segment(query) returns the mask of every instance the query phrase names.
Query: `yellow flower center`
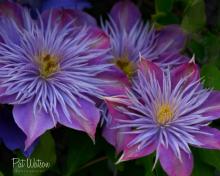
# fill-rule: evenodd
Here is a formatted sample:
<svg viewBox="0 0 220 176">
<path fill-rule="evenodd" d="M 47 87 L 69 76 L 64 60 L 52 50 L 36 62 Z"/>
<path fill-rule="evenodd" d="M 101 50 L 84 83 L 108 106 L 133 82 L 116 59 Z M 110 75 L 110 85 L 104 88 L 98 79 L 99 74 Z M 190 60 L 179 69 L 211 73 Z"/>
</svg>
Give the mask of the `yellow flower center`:
<svg viewBox="0 0 220 176">
<path fill-rule="evenodd" d="M 129 60 L 127 56 L 122 56 L 124 57 L 117 58 L 115 61 L 116 66 L 120 68 L 129 78 L 132 77 L 135 70 L 135 66 L 133 62 Z"/>
<path fill-rule="evenodd" d="M 173 118 L 174 114 L 173 110 L 169 104 L 164 104 L 162 105 L 157 108 L 157 112 L 156 115 L 157 121 L 158 123 L 163 125 L 170 121 Z"/>
<path fill-rule="evenodd" d="M 59 68 L 58 57 L 48 54 L 42 54 L 41 56 L 40 54 L 39 61 L 39 68 L 41 77 L 46 78 L 47 78 L 59 70 Z"/>
</svg>

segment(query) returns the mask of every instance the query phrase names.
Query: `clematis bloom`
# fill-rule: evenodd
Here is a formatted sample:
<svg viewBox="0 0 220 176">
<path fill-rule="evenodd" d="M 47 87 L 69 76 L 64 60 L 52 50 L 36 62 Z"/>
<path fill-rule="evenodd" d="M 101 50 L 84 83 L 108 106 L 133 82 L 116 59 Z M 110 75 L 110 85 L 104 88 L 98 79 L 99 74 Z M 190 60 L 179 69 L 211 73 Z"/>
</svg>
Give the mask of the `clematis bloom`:
<svg viewBox="0 0 220 176">
<path fill-rule="evenodd" d="M 199 71 L 197 66 L 193 61 L 181 65 L 171 70 L 163 71 L 155 64 L 142 58 L 138 65 L 137 75 L 133 80 L 133 84 L 131 88 L 127 90 L 126 94 L 110 97 L 106 97 L 106 102 L 109 109 L 109 114 L 111 118 L 103 131 L 103 135 L 108 142 L 115 146 L 118 153 L 123 152 L 118 162 L 130 160 L 146 156 L 156 151 L 156 159 L 155 164 L 158 159 L 166 173 L 171 176 L 189 176 L 193 168 L 193 158 L 189 146 L 211 149 L 220 149 L 220 131 L 208 126 L 212 121 L 220 117 L 220 92 L 202 88 L 200 81 Z"/>
<path fill-rule="evenodd" d="M 126 73 L 128 77 L 132 77 L 137 67 L 136 63 L 138 62 L 139 56 L 139 52 L 146 59 L 154 62 L 158 65 L 162 67 L 170 67 L 175 66 L 188 61 L 186 57 L 180 55 L 179 53 L 183 48 L 185 44 L 186 40 L 186 36 L 184 32 L 176 25 L 171 25 L 157 29 L 149 25 L 144 23 L 141 18 L 141 14 L 138 8 L 129 0 L 120 1 L 114 5 L 110 13 L 109 17 L 109 21 L 102 24 L 104 30 L 110 37 L 111 45 L 112 49 L 111 52 L 112 58 L 112 62 L 125 73 Z"/>
<path fill-rule="evenodd" d="M 84 13 L 79 11 L 58 9 L 44 12 L 37 20 L 33 20 L 28 11 L 21 7 L 9 2 L 2 5 L 0 13 L 0 23 L 1 27 L 0 34 L 0 102 L 6 104 L 14 105 L 13 112 L 14 120 L 27 137 L 25 143 L 26 149 L 42 134 L 47 130 L 55 127 L 57 123 L 78 130 L 86 132 L 94 141 L 96 129 L 100 116 L 99 110 L 96 106 L 96 100 L 101 98 L 113 89 L 117 92 L 120 87 L 113 82 L 115 81 L 109 81 L 107 73 L 111 73 L 112 64 L 109 64 L 109 58 L 107 54 L 109 50 L 109 39 L 105 33 L 93 25 L 91 25 L 91 17 Z"/>
</svg>

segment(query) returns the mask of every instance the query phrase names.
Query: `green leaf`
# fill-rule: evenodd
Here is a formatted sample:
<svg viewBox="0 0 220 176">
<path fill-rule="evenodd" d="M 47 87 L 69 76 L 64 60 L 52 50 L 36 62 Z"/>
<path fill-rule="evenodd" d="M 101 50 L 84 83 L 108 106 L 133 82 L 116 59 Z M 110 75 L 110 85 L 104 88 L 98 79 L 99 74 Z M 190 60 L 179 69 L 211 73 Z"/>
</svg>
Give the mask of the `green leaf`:
<svg viewBox="0 0 220 176">
<path fill-rule="evenodd" d="M 0 172 L 0 176 L 4 176 L 2 172 Z"/>
<path fill-rule="evenodd" d="M 188 5 L 185 10 L 184 16 L 182 22 L 182 27 L 189 32 L 195 32 L 200 30 L 204 27 L 206 22 L 205 5 L 204 0 L 188 0 Z"/>
<path fill-rule="evenodd" d="M 210 166 L 204 163 L 197 159 L 198 160 L 194 161 L 194 166 L 192 176 L 203 176 L 201 175 L 208 176 L 212 176 L 214 175 L 214 171 L 213 167 Z"/>
<path fill-rule="evenodd" d="M 201 70 L 201 76 L 204 77 L 205 82 L 204 82 L 206 87 L 213 88 L 219 90 L 220 90 L 220 71 L 216 66 L 212 64 L 207 64 L 209 65 L 204 65 Z"/>
<path fill-rule="evenodd" d="M 153 15 L 152 16 L 152 20 L 155 21 L 160 24 L 165 25 L 170 24 L 174 24 L 179 23 L 179 20 L 176 16 L 169 12 L 165 13 L 166 12 L 158 12 L 157 14 Z"/>
<path fill-rule="evenodd" d="M 31 156 L 30 158 L 25 158 L 22 154 L 18 155 L 18 158 L 14 158 L 14 162 L 13 173 L 14 176 L 24 176 L 28 175 L 37 176 L 42 175 L 42 173 L 43 173 L 54 165 L 56 161 L 56 157 L 55 146 L 54 141 L 51 134 L 48 132 L 41 137 L 39 142 L 36 147 L 34 152 Z M 30 162 L 32 163 L 30 168 Z M 36 163 L 41 163 L 40 165 Z M 29 163 L 29 164 L 27 163 L 28 161 Z M 35 162 L 35 166 L 34 164 Z"/>
<path fill-rule="evenodd" d="M 152 154 L 148 156 L 137 160 L 136 162 L 138 165 L 142 165 L 145 169 L 145 176 L 152 176 L 156 175 L 154 173 L 154 171 L 152 171 L 153 167 L 155 154 Z"/>
<path fill-rule="evenodd" d="M 206 33 L 208 34 L 202 36 L 201 39 L 202 37 L 202 43 L 205 49 L 206 60 L 210 63 L 213 63 L 218 65 L 219 67 L 220 65 L 220 46 L 219 48 L 220 39 L 218 35 L 215 35 L 209 32 L 210 33 Z"/>
<path fill-rule="evenodd" d="M 220 151 L 214 150 L 210 150 L 200 149 L 195 151 L 197 152 L 197 153 L 201 160 L 205 163 L 209 164 L 209 165 L 214 167 L 218 170 L 220 170 Z"/>
<path fill-rule="evenodd" d="M 161 12 L 170 12 L 172 8 L 173 2 L 173 0 L 155 0 L 155 5 L 156 13 Z"/>
<path fill-rule="evenodd" d="M 73 138 L 69 144 L 68 157 L 67 157 L 65 173 L 64 175 L 69 176 L 73 174 L 77 171 L 83 169 L 83 168 L 88 166 L 92 163 L 99 159 L 100 158 L 97 158 L 91 161 L 95 156 L 96 154 L 96 148 L 92 141 L 89 137 L 85 135 L 85 136 L 80 133 L 81 134 L 77 134 L 73 133 L 71 137 L 68 138 Z M 75 139 L 77 140 L 74 140 Z"/>
<path fill-rule="evenodd" d="M 196 59 L 196 61 L 198 61 L 200 63 L 204 63 L 205 61 L 204 56 L 205 58 L 204 47 L 199 41 L 198 41 L 194 39 L 192 39 L 187 43 L 187 47 L 191 52 L 191 54 L 194 54 Z"/>
</svg>

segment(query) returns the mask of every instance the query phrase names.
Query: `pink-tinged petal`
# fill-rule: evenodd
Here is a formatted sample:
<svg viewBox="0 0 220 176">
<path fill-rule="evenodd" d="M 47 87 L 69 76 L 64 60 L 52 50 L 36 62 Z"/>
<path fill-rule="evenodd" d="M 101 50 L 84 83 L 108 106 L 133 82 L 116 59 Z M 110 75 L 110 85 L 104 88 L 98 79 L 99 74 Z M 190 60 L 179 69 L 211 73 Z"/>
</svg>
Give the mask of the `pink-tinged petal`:
<svg viewBox="0 0 220 176">
<path fill-rule="evenodd" d="M 200 74 L 198 66 L 194 63 L 195 62 L 191 60 L 190 62 L 183 64 L 173 69 L 171 72 L 172 87 L 176 87 L 175 86 L 181 79 L 185 79 L 185 84 L 186 86 L 191 83 L 199 80 L 200 78 Z"/>
<path fill-rule="evenodd" d="M 131 105 L 132 102 L 127 98 L 127 95 L 117 95 L 119 96 L 105 97 L 104 99 L 106 103 L 109 110 L 111 111 L 113 117 L 114 115 L 114 113 L 117 113 L 120 112 L 114 109 L 118 107 L 116 106 L 123 106 L 125 107 Z M 122 113 L 118 114 L 119 115 Z"/>
<path fill-rule="evenodd" d="M 33 106 L 33 102 L 29 102 L 29 103 L 17 105 L 14 105 L 13 114 L 14 118 L 16 123 L 19 127 L 26 135 L 27 137 L 25 143 L 25 149 L 28 149 L 31 145 L 37 138 L 48 130 L 54 127 L 55 125 L 52 119 L 49 115 L 49 114 L 45 112 L 42 110 L 36 111 L 36 113 L 34 116 Z"/>
<path fill-rule="evenodd" d="M 209 117 L 209 120 L 213 120 L 218 119 L 220 118 L 220 92 L 218 91 L 212 91 L 207 99 L 199 108 L 200 109 L 204 112 L 201 114 L 205 117 Z"/>
<path fill-rule="evenodd" d="M 0 17 L 3 16 L 5 18 L 13 18 L 18 24 L 23 25 L 22 18 L 22 8 L 16 3 L 5 1 L 7 2 L 1 3 L 0 4 Z"/>
<path fill-rule="evenodd" d="M 121 1 L 115 4 L 112 9 L 110 13 L 110 15 L 117 25 L 123 29 L 125 28 L 127 31 L 128 33 L 134 25 L 140 20 L 141 15 L 139 10 L 137 6 L 130 1 L 128 0 L 124 0 L 126 1 Z"/>
<path fill-rule="evenodd" d="M 96 128 L 98 123 L 100 119 L 100 113 L 98 109 L 95 105 L 91 103 L 86 100 L 79 98 L 78 97 L 78 101 L 80 105 L 81 106 L 77 106 L 78 111 L 84 116 L 82 117 L 80 117 L 77 113 L 72 110 L 69 109 L 70 117 L 70 119 L 67 118 L 62 111 L 61 108 L 58 109 L 60 118 L 58 121 L 63 125 L 77 130 L 86 132 L 92 139 L 94 142 L 95 138 Z"/>
<path fill-rule="evenodd" d="M 161 145 L 159 151 L 159 159 L 162 167 L 169 176 L 190 176 L 192 172 L 193 166 L 193 159 L 192 155 L 187 153 L 183 151 L 181 151 L 181 160 L 178 159 L 174 153 L 169 147 L 167 148 Z"/>
<path fill-rule="evenodd" d="M 220 131 L 217 129 L 206 126 L 207 127 L 202 127 L 200 130 L 201 132 L 208 133 L 207 135 L 205 134 L 196 134 L 194 135 L 196 140 L 200 142 L 201 144 L 201 146 L 196 146 L 199 147 L 210 149 L 218 149 L 219 151 L 220 147 Z"/>
<path fill-rule="evenodd" d="M 114 126 L 115 128 L 117 124 L 114 120 L 110 122 L 112 124 L 106 124 L 103 130 L 102 136 L 106 139 L 105 140 L 115 147 L 116 151 L 118 154 L 122 151 L 123 151 L 126 145 L 127 145 L 127 140 L 128 142 L 127 138 L 130 136 L 123 134 L 124 131 L 129 130 L 125 128 L 121 129 L 114 129 Z M 127 117 L 123 118 L 123 119 L 127 119 L 125 118 Z M 109 123 L 108 121 L 107 123 Z"/>
<path fill-rule="evenodd" d="M 108 125 L 108 124 L 104 126 L 102 133 L 102 135 L 106 141 L 115 147 L 117 142 L 116 139 L 117 134 L 117 130 L 115 129 L 111 129 L 112 125 Z"/>
<path fill-rule="evenodd" d="M 156 78 L 159 82 L 162 87 L 163 83 L 163 72 L 160 67 L 159 67 L 155 64 L 147 59 L 143 58 L 141 58 L 141 59 L 138 63 L 138 69 L 145 75 L 147 79 L 150 79 L 151 75 L 149 74 L 154 74 Z"/>
<path fill-rule="evenodd" d="M 126 147 L 123 152 L 123 153 L 118 162 L 119 164 L 119 162 L 131 160 L 143 157 L 148 155 L 154 152 L 156 148 L 157 145 L 154 143 L 152 143 L 142 149 L 138 148 L 138 145 L 136 145 L 132 147 Z"/>
<path fill-rule="evenodd" d="M 176 66 L 179 66 L 181 64 L 187 63 L 191 60 L 189 58 L 185 56 L 175 52 L 176 53 L 172 52 L 166 52 L 168 53 L 164 53 L 158 56 L 158 57 L 155 61 L 156 64 L 161 65 L 164 67 L 173 68 Z"/>
<path fill-rule="evenodd" d="M 178 52 L 184 48 L 186 41 L 186 35 L 181 28 L 177 25 L 170 25 L 165 27 L 164 27 L 160 29 L 157 31 L 158 35 L 157 45 L 155 49 L 156 51 L 157 49 L 160 54 L 162 52 L 160 51 L 167 52 Z"/>
<path fill-rule="evenodd" d="M 51 22 L 56 24 L 57 23 L 59 22 L 62 25 L 59 27 L 62 27 L 66 25 L 71 22 L 74 22 L 74 25 L 81 26 L 86 26 L 84 25 L 91 26 L 96 26 L 96 21 L 93 17 L 86 13 L 79 10 L 67 9 L 61 9 L 63 8 L 59 9 L 47 10 L 42 13 L 42 15 L 41 15 L 45 25 L 47 25 L 48 19 L 49 18 L 51 18 Z"/>
<path fill-rule="evenodd" d="M 87 35 L 84 36 L 88 38 L 89 35 L 89 40 L 93 41 L 91 45 L 89 46 L 93 49 L 102 49 L 107 52 L 111 47 L 110 43 L 110 39 L 109 37 L 104 31 L 97 27 L 91 26 L 89 27 L 88 28 Z M 103 59 L 103 55 L 95 58 L 88 62 L 88 64 L 94 65 L 97 64 L 106 64 L 106 59 Z M 81 30 L 81 28 L 78 29 Z"/>
<path fill-rule="evenodd" d="M 91 47 L 97 49 L 110 49 L 110 40 L 108 35 L 103 31 L 100 28 L 96 27 L 90 27 L 88 33 L 88 35 L 91 37 L 89 38 L 95 41 L 92 45 Z"/>
<path fill-rule="evenodd" d="M 124 114 L 115 109 L 117 105 L 124 105 L 129 102 L 125 100 L 122 100 L 118 97 L 106 97 L 105 101 L 108 107 L 108 117 L 107 122 L 103 130 L 103 134 L 102 134 L 105 139 L 116 148 L 117 153 L 121 152 L 125 147 L 126 143 L 126 135 L 122 133 L 123 131 L 128 130 L 125 128 L 119 129 L 115 129 L 115 128 L 118 124 L 118 120 L 126 120 L 128 119 L 127 115 Z"/>
<path fill-rule="evenodd" d="M 58 123 L 59 123 L 67 127 L 75 129 L 75 130 L 84 131 L 78 119 L 79 117 L 75 114 L 72 112 L 71 115 L 71 119 L 68 119 L 64 113 L 60 105 L 57 105 L 57 109 L 59 116 L 58 121 L 57 119 Z"/>
<path fill-rule="evenodd" d="M 109 71 L 104 72 L 96 76 L 103 80 L 110 81 L 112 82 L 106 85 L 101 86 L 101 88 L 107 96 L 124 95 L 126 91 L 126 87 L 130 87 L 131 86 L 127 76 L 119 69 L 114 66 L 110 68 Z"/>
</svg>

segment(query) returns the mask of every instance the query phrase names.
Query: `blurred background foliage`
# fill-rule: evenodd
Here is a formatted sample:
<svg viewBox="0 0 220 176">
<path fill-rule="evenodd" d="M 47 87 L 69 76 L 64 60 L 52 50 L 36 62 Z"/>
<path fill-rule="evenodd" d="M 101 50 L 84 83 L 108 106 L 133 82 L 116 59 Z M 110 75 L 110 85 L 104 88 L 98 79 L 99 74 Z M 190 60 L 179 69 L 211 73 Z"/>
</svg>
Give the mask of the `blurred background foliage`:
<svg viewBox="0 0 220 176">
<path fill-rule="evenodd" d="M 30 173 L 19 172 L 19 168 L 12 168 L 12 158 L 17 157 L 21 158 L 24 157 L 19 151 L 13 153 L 6 149 L 5 145 L 0 145 L 0 176 L 8 176 L 12 175 L 17 176 L 29 175 L 34 176 L 70 176 L 72 175 L 83 176 L 162 176 L 166 175 L 158 163 L 156 167 L 152 172 L 155 154 L 136 160 L 122 163 L 118 165 L 114 164 L 117 159 L 114 149 L 101 137 L 101 129 L 98 128 L 95 146 L 88 136 L 83 133 L 72 130 L 66 128 L 60 127 L 45 134 L 41 137 L 40 141 L 31 157 L 40 159 L 51 163 L 51 167 L 47 170 L 43 170 Z M 220 0 L 135 0 L 142 13 L 144 21 L 149 21 L 157 27 L 169 24 L 179 24 L 188 35 L 188 39 L 185 50 L 181 52 L 191 57 L 195 54 L 196 62 L 201 66 L 201 73 L 206 87 L 220 90 Z M 220 176 L 220 151 L 198 149 L 192 148 L 194 159 L 194 165 L 193 176 Z M 95 17 L 99 21 L 101 16 L 105 18 L 116 0 L 89 0 L 92 6 L 85 10 Z M 18 0 L 18 2 L 24 5 L 35 8 L 39 7 L 42 2 L 35 0 Z M 212 125 L 220 129 L 220 121 L 215 121 Z"/>
</svg>

